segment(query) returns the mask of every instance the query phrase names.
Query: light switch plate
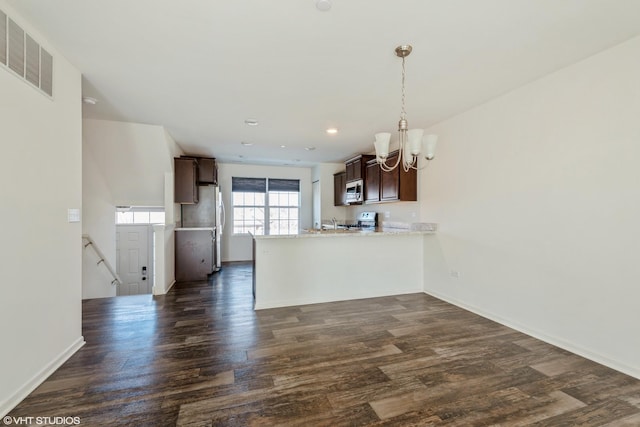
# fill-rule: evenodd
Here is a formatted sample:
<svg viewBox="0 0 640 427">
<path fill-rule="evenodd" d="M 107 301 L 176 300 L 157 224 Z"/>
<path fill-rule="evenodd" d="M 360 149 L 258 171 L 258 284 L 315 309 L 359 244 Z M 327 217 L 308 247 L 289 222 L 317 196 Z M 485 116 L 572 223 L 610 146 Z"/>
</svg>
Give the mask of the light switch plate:
<svg viewBox="0 0 640 427">
<path fill-rule="evenodd" d="M 68 222 L 71 223 L 76 223 L 80 222 L 80 209 L 75 208 L 72 208 L 68 209 Z"/>
</svg>

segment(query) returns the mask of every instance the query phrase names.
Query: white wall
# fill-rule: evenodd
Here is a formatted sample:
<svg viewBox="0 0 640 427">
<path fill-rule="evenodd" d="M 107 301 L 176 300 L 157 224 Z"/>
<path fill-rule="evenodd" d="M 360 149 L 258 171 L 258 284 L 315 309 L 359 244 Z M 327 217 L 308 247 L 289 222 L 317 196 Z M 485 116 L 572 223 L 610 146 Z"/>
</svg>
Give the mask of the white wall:
<svg viewBox="0 0 640 427">
<path fill-rule="evenodd" d="M 166 260 L 175 260 L 175 236 L 174 234 L 175 226 L 171 224 L 166 225 L 162 224 L 154 224 L 153 228 L 154 245 L 153 284 L 152 294 L 157 295 L 166 294 L 175 283 L 175 262 L 166 262 Z"/>
<path fill-rule="evenodd" d="M 173 158 L 178 148 L 162 126 L 91 119 L 84 119 L 83 124 L 83 139 L 84 149 L 90 150 L 94 157 L 101 160 L 97 163 L 98 170 L 104 177 L 117 205 L 158 206 L 164 206 L 164 172 L 173 172 Z"/>
<path fill-rule="evenodd" d="M 175 225 L 181 218 L 181 213 L 180 204 L 174 203 L 174 165 L 171 159 L 170 172 L 165 172 L 164 189 L 165 223 Z M 164 131 L 166 145 L 168 152 L 168 156 L 172 159 L 181 155 L 185 154 L 184 152 L 167 131 Z"/>
<path fill-rule="evenodd" d="M 218 176 L 219 186 L 226 209 L 226 223 L 223 231 L 222 250 L 222 262 L 252 260 L 252 238 L 249 234 L 233 235 L 233 206 L 231 198 L 231 185 L 233 176 L 240 177 L 295 179 L 300 179 L 301 203 L 300 218 L 301 228 L 311 228 L 312 216 L 312 197 L 311 168 L 285 167 L 239 164 L 219 164 Z"/>
<path fill-rule="evenodd" d="M 0 219 L 3 225 L 0 240 L 0 268 L 3 284 L 0 288 L 0 299 L 3 303 L 0 312 L 0 337 L 3 349 L 0 353 L 0 415 L 4 415 L 80 347 L 84 344 L 81 327 L 81 223 L 67 223 L 67 209 L 80 209 L 82 204 L 81 99 L 81 74 L 43 36 L 26 22 L 4 1 L 0 0 L 0 8 L 19 24 L 54 56 L 54 96 L 51 100 L 0 64 L 0 120 L 2 156 L 0 162 Z"/>
<path fill-rule="evenodd" d="M 427 242 L 425 291 L 466 307 L 640 378 L 640 296 L 638 255 L 640 251 L 640 167 L 640 38 L 636 38 L 553 74 L 449 120 L 428 131 L 441 135 L 437 155 L 424 175 L 420 197 L 422 220 L 440 223 L 437 242 Z M 452 279 L 450 270 L 459 272 L 460 278 Z"/>
<path fill-rule="evenodd" d="M 159 230 L 155 237 L 163 242 L 157 241 L 155 246 L 163 246 L 163 248 L 159 253 L 155 253 L 154 264 L 155 271 L 161 271 L 159 280 L 154 281 L 155 287 L 154 294 L 166 294 L 175 283 L 175 237 L 174 232 L 176 221 L 180 221 L 180 205 L 174 203 L 174 172 L 165 172 L 165 225 Z M 179 156 L 183 152 L 176 152 L 172 155 L 175 157 Z"/>
<path fill-rule="evenodd" d="M 173 157 L 183 154 L 181 149 L 163 127 L 141 124 L 91 119 L 84 119 L 83 124 L 83 208 L 84 212 L 83 233 L 91 236 L 112 266 L 116 266 L 115 205 L 165 206 L 167 224 L 173 224 L 175 207 L 173 200 Z M 96 266 L 94 253 L 88 247 L 83 254 L 83 298 L 96 298 L 114 296 L 116 291 L 103 265 Z M 173 281 L 174 258 L 172 250 L 168 249 L 162 262 L 163 278 L 168 283 L 162 283 L 158 289 L 167 289 Z"/>
<path fill-rule="evenodd" d="M 320 209 L 320 215 L 322 220 L 329 220 L 335 218 L 342 222 L 348 220 L 348 207 L 342 206 L 334 206 L 334 174 L 345 170 L 345 163 L 323 163 L 316 166 L 312 169 L 312 182 L 319 181 L 321 198 Z"/>
<path fill-rule="evenodd" d="M 116 265 L 116 249 L 115 204 L 110 190 L 103 174 L 99 172 L 98 162 L 94 157 L 92 150 L 84 149 L 82 155 L 82 171 L 83 178 L 82 193 L 83 221 L 82 226 L 83 234 L 90 236 L 114 269 Z M 112 297 L 116 295 L 116 287 L 110 283 L 114 280 L 104 264 L 97 265 L 99 257 L 92 246 L 83 247 L 82 266 L 82 299 Z"/>
</svg>

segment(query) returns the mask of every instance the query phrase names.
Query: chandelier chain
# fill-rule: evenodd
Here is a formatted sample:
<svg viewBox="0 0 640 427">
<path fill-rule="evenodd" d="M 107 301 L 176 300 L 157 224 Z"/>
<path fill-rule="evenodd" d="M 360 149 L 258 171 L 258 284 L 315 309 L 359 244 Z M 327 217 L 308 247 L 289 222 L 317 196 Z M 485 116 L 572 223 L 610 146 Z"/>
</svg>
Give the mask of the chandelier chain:
<svg viewBox="0 0 640 427">
<path fill-rule="evenodd" d="M 402 57 L 402 87 L 401 108 L 401 117 L 402 119 L 406 119 L 405 100 L 405 57 Z"/>
</svg>

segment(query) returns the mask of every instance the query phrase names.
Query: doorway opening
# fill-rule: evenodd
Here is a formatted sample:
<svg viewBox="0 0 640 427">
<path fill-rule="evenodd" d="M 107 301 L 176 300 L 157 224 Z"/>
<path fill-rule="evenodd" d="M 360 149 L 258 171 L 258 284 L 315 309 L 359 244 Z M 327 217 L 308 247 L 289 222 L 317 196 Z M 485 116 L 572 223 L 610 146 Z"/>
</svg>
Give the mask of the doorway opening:
<svg viewBox="0 0 640 427">
<path fill-rule="evenodd" d="M 116 210 L 116 271 L 123 283 L 117 288 L 116 296 L 151 294 L 154 283 L 153 267 L 154 257 L 153 233 L 152 224 L 165 224 L 165 212 L 163 207 L 147 207 L 143 206 L 129 207 L 119 206 Z"/>
</svg>

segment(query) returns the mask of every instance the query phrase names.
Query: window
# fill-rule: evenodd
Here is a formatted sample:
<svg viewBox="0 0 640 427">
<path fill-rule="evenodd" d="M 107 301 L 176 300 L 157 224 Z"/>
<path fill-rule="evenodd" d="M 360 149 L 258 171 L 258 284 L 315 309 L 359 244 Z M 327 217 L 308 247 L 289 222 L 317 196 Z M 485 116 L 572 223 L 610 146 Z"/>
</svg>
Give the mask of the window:
<svg viewBox="0 0 640 427">
<path fill-rule="evenodd" d="M 164 208 L 154 207 L 117 207 L 116 212 L 116 218 L 115 223 L 119 225 L 122 224 L 165 224 L 165 215 Z"/>
<path fill-rule="evenodd" d="M 268 183 L 269 191 L 268 195 L 269 207 L 269 234 L 273 235 L 292 234 L 297 234 L 299 230 L 299 209 L 300 203 L 299 180 L 291 180 L 271 179 Z"/>
<path fill-rule="evenodd" d="M 255 235 L 263 235 L 265 224 L 265 199 L 266 193 L 252 192 L 233 192 L 233 214 L 234 234 L 250 232 Z"/>
<path fill-rule="evenodd" d="M 250 232 L 255 235 L 272 234 L 297 234 L 299 230 L 299 215 L 300 203 L 299 180 L 272 179 L 260 178 L 246 178 L 232 177 L 233 216 L 233 233 L 237 234 Z"/>
<path fill-rule="evenodd" d="M 250 232 L 255 235 L 261 235 L 265 234 L 266 191 L 266 179 L 262 178 L 244 178 L 232 177 L 233 220 L 233 233 L 238 234 Z"/>
</svg>

